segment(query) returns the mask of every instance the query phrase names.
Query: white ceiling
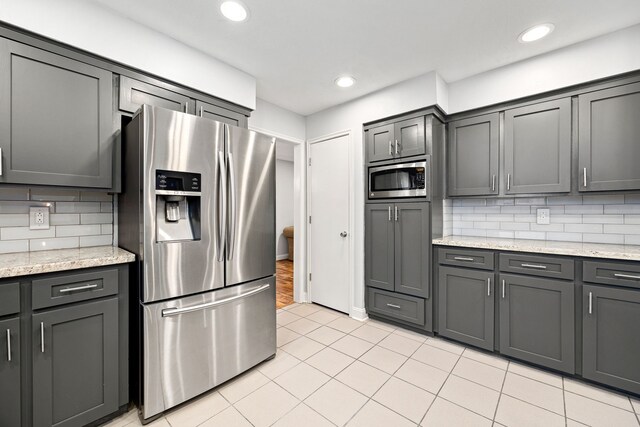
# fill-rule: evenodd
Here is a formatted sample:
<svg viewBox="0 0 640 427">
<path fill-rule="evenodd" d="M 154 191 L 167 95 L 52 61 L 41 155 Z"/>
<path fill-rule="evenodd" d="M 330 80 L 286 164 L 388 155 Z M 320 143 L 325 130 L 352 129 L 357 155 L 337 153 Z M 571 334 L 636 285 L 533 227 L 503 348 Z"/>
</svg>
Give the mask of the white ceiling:
<svg viewBox="0 0 640 427">
<path fill-rule="evenodd" d="M 640 19 L 640 0 L 303 0 L 244 0 L 250 11 L 249 21 L 235 24 L 222 18 L 218 11 L 219 0 L 91 0 L 128 18 L 211 55 L 256 77 L 258 97 L 300 114 L 307 115 L 421 74 L 435 70 L 449 83 L 472 75 L 639 23 Z M 548 38 L 526 45 L 517 42 L 518 34 L 531 25 L 551 21 L 557 28 Z M 350 89 L 340 89 L 332 83 L 342 73 L 352 74 L 358 83 Z"/>
</svg>

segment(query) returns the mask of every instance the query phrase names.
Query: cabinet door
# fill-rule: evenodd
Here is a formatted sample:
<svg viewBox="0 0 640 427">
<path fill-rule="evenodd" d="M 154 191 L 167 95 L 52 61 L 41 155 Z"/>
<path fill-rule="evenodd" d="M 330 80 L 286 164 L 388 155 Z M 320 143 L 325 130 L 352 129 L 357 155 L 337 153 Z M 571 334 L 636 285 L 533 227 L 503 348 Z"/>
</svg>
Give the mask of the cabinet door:
<svg viewBox="0 0 640 427">
<path fill-rule="evenodd" d="M 571 134 L 571 98 L 565 98 L 505 111 L 504 126 L 505 171 L 507 179 L 506 194 L 566 192 L 570 192 Z"/>
<path fill-rule="evenodd" d="M 466 343 L 471 344 L 484 349 L 493 350 L 494 344 L 494 298 L 493 294 L 494 278 L 493 272 L 466 269 L 450 267 L 439 267 L 439 294 L 438 298 L 439 310 L 439 334 Z"/>
<path fill-rule="evenodd" d="M 2 39 L 0 43 L 0 141 L 2 169 L 0 182 L 43 185 L 108 188 L 112 187 L 112 169 L 114 140 L 112 114 L 112 75 L 108 71 L 25 45 Z"/>
<path fill-rule="evenodd" d="M 132 113 L 136 112 L 143 104 L 159 107 L 175 111 L 179 111 L 189 113 L 194 113 L 194 102 L 188 96 L 159 87 L 124 76 L 120 76 L 119 99 L 119 110 L 126 111 Z"/>
<path fill-rule="evenodd" d="M 498 112 L 486 115 L 450 122 L 449 127 L 448 153 L 449 159 L 448 184 L 448 192 L 450 196 L 487 195 L 493 195 L 498 194 L 498 161 L 499 157 L 498 150 Z"/>
<path fill-rule="evenodd" d="M 372 128 L 367 131 L 367 136 L 366 140 L 367 144 L 367 161 L 370 162 L 393 159 L 395 155 L 394 134 L 394 123 L 382 126 Z"/>
<path fill-rule="evenodd" d="M 85 425 L 117 410 L 118 406 L 118 305 L 116 297 L 109 299 L 74 305 L 34 314 L 32 318 L 33 332 L 33 412 L 34 426 L 74 426 Z"/>
<path fill-rule="evenodd" d="M 583 293 L 583 377 L 635 393 L 640 393 L 640 365 L 638 356 L 640 352 L 640 334 L 637 329 L 640 324 L 640 291 L 598 286 L 584 285 Z"/>
<path fill-rule="evenodd" d="M 196 103 L 196 114 L 201 117 L 207 118 L 235 126 L 246 127 L 241 122 L 241 115 L 225 109 L 197 100 Z"/>
<path fill-rule="evenodd" d="M 21 426 L 21 392 L 20 369 L 21 364 L 20 345 L 20 323 L 18 317 L 6 320 L 0 321 L 0 426 L 5 427 Z"/>
<path fill-rule="evenodd" d="M 365 249 L 366 253 L 365 260 L 365 282 L 367 286 L 394 291 L 394 229 L 393 204 L 367 204 L 365 210 L 366 215 L 365 226 Z"/>
<path fill-rule="evenodd" d="M 394 124 L 394 141 L 395 145 L 394 150 L 395 157 L 405 157 L 425 154 L 425 121 L 424 117 L 420 117 L 402 121 Z"/>
<path fill-rule="evenodd" d="M 397 203 L 395 207 L 395 291 L 425 298 L 429 297 L 431 247 L 430 216 L 430 203 Z"/>
<path fill-rule="evenodd" d="M 579 191 L 634 190 L 640 189 L 640 121 L 637 116 L 640 109 L 640 82 L 585 94 L 578 97 L 579 103 Z"/>
<path fill-rule="evenodd" d="M 575 373 L 574 324 L 574 283 L 570 282 L 514 275 L 502 274 L 499 281 L 500 353 L 571 374 Z"/>
</svg>

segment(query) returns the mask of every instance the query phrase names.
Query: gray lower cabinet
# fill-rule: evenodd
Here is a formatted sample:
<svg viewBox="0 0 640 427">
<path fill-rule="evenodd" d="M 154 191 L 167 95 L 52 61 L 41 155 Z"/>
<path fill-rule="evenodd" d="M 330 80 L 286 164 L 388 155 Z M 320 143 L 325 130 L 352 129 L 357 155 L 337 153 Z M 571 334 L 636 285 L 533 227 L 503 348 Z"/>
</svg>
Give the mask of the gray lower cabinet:
<svg viewBox="0 0 640 427">
<path fill-rule="evenodd" d="M 399 203 L 394 206 L 396 210 L 395 217 L 395 291 L 410 295 L 427 298 L 429 294 L 431 247 L 430 238 L 431 234 L 430 203 Z"/>
<path fill-rule="evenodd" d="M 125 76 L 120 76 L 119 81 L 119 96 L 118 105 L 120 110 L 131 113 L 135 113 L 143 104 L 146 104 L 172 110 L 190 113 L 194 113 L 195 109 L 194 101 L 185 95 Z"/>
<path fill-rule="evenodd" d="M 450 122 L 447 145 L 448 149 L 448 194 L 452 196 L 497 195 L 499 191 L 498 178 L 499 148 L 499 119 L 498 112 L 485 115 Z"/>
<path fill-rule="evenodd" d="M 584 285 L 582 298 L 583 308 L 583 377 L 635 393 L 640 395 L 640 365 L 639 361 L 640 349 L 640 334 L 637 329 L 640 324 L 640 290 L 623 289 L 613 287 Z"/>
<path fill-rule="evenodd" d="M 37 313 L 32 316 L 33 380 L 33 423 L 34 427 L 45 426 L 81 426 L 114 412 L 118 409 L 118 304 L 117 297 L 73 305 Z"/>
<path fill-rule="evenodd" d="M 395 261 L 394 251 L 395 241 L 394 237 L 395 225 L 393 218 L 394 204 L 366 204 L 365 209 L 365 284 L 372 287 L 392 291 L 394 291 L 395 273 L 394 269 Z"/>
<path fill-rule="evenodd" d="M 438 331 L 440 335 L 489 350 L 494 350 L 494 272 L 453 267 L 439 267 L 438 281 Z"/>
<path fill-rule="evenodd" d="M 575 323 L 574 282 L 506 274 L 499 274 L 499 328 L 500 332 L 499 349 L 500 353 L 571 374 L 575 373 Z"/>
<path fill-rule="evenodd" d="M 640 123 L 637 116 L 640 109 L 640 82 L 579 95 L 579 126 L 578 130 L 579 148 L 579 191 L 634 190 L 640 189 L 640 145 L 639 141 Z"/>
<path fill-rule="evenodd" d="M 21 344 L 20 321 L 18 317 L 0 321 L 0 427 L 19 427 L 21 424 Z"/>
<path fill-rule="evenodd" d="M 1 165 L 0 182 L 4 183 L 103 188 L 108 189 L 112 187 L 113 150 L 115 138 L 113 133 L 112 90 L 113 85 L 111 72 L 68 58 L 5 39 L 0 39 L 0 133 Z"/>
<path fill-rule="evenodd" d="M 506 110 L 504 118 L 504 156 L 506 180 L 506 194 L 570 192 L 571 174 L 571 98 L 564 98 L 518 108 Z"/>
</svg>

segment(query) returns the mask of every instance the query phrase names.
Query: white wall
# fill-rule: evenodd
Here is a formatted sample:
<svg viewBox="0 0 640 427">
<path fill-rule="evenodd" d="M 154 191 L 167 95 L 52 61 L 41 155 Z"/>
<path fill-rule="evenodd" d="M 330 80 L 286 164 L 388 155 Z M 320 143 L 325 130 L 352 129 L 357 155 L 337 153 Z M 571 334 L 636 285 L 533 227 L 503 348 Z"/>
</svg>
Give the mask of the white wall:
<svg viewBox="0 0 640 427">
<path fill-rule="evenodd" d="M 625 29 L 563 48 L 554 51 L 454 82 L 448 84 L 448 113 L 458 112 L 535 94 L 614 75 L 640 69 L 640 24 Z"/>
<path fill-rule="evenodd" d="M 256 96 L 256 82 L 254 77 L 214 58 L 162 34 L 124 18 L 100 6 L 79 0 L 0 0 L 0 20 L 93 53 L 215 96 L 251 109 L 255 108 Z"/>
<path fill-rule="evenodd" d="M 249 119 L 249 127 L 255 130 L 267 133 L 271 135 L 296 142 L 304 142 L 306 135 L 306 128 L 305 117 L 258 98 L 256 101 L 256 109 L 252 113 Z"/>
<path fill-rule="evenodd" d="M 283 234 L 283 227 L 294 226 L 294 206 L 293 202 L 294 190 L 294 167 L 292 161 L 280 160 L 276 160 L 276 255 L 277 259 L 286 259 L 288 252 L 288 247 L 287 240 Z"/>
</svg>

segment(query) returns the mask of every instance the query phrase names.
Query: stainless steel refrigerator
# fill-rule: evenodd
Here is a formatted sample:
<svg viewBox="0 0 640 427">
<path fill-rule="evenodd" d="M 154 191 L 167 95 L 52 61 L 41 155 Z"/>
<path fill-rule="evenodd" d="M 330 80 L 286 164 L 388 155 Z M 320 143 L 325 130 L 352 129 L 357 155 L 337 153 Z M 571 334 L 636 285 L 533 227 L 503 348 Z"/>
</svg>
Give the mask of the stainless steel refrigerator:
<svg viewBox="0 0 640 427">
<path fill-rule="evenodd" d="M 119 246 L 137 254 L 136 264 L 132 269 L 131 330 L 133 396 L 137 399 L 143 421 L 151 420 L 159 414 L 224 382 L 275 354 L 276 349 L 275 284 L 275 138 L 200 117 L 144 105 L 125 128 L 123 142 L 125 160 L 123 190 L 118 200 Z"/>
</svg>

